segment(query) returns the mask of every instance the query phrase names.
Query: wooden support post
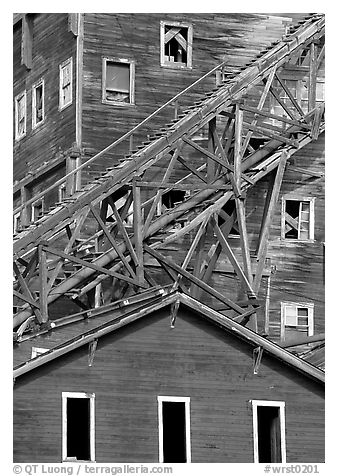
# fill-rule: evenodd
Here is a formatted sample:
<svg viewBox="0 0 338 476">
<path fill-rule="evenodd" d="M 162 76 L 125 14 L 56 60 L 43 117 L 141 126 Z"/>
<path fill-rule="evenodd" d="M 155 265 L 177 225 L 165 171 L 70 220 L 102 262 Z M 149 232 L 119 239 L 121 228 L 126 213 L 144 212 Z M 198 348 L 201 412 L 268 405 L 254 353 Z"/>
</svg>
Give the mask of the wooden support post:
<svg viewBox="0 0 338 476">
<path fill-rule="evenodd" d="M 142 220 L 141 197 L 141 193 L 140 188 L 136 184 L 137 177 L 134 177 L 133 182 L 133 224 L 135 243 L 135 250 L 138 261 L 138 264 L 136 268 L 136 275 L 138 280 L 140 284 L 144 284 L 144 276 L 143 253 L 143 229 Z"/>
<path fill-rule="evenodd" d="M 262 230 L 261 235 L 260 241 L 258 249 L 257 259 L 258 265 L 256 271 L 253 287 L 257 294 L 259 289 L 265 262 L 268 244 L 268 240 L 271 222 L 272 222 L 274 212 L 278 198 L 287 161 L 288 157 L 289 157 L 287 152 L 283 151 L 280 160 L 276 174 L 276 176 L 270 198 L 269 203 Z"/>
<path fill-rule="evenodd" d="M 132 152 L 133 148 L 133 134 L 131 134 L 129 140 L 129 151 Z"/>
<path fill-rule="evenodd" d="M 23 294 L 28 298 L 26 302 L 30 302 L 35 301 L 27 284 L 25 279 L 23 278 L 19 269 L 15 261 L 13 264 L 14 272 L 17 278 L 21 288 Z M 39 309 L 34 305 L 30 305 L 39 323 L 43 322 L 42 321 L 41 313 Z"/>
<path fill-rule="evenodd" d="M 255 375 L 258 374 L 259 369 L 263 353 L 263 348 L 259 346 L 253 349 L 253 372 Z"/>
<path fill-rule="evenodd" d="M 39 275 L 40 285 L 39 294 L 40 310 L 42 321 L 42 323 L 46 323 L 48 320 L 48 288 L 47 284 L 48 272 L 47 265 L 46 252 L 42 245 L 38 245 L 39 261 Z"/>
<path fill-rule="evenodd" d="M 78 34 L 78 13 L 68 13 L 68 31 L 72 33 L 75 36 L 79 35 Z"/>
<path fill-rule="evenodd" d="M 316 104 L 316 96 L 317 74 L 317 70 L 318 52 L 318 48 L 317 43 L 313 42 L 310 47 L 310 57 L 309 74 L 309 78 L 308 105 L 309 111 L 315 108 Z"/>
<path fill-rule="evenodd" d="M 239 191 L 241 187 L 241 162 L 242 158 L 241 149 L 242 129 L 243 119 L 243 111 L 239 110 L 239 106 L 237 103 L 236 107 L 235 126 L 235 133 L 234 156 L 234 181 Z"/>
<path fill-rule="evenodd" d="M 30 14 L 23 14 L 22 19 L 22 31 L 21 54 L 21 64 L 23 65 L 28 69 L 32 69 L 32 62 L 33 40 L 33 16 Z"/>
<path fill-rule="evenodd" d="M 208 126 L 208 148 L 209 152 L 213 153 L 215 152 L 214 133 L 216 130 L 216 116 L 209 121 Z M 215 177 L 215 165 L 216 167 L 215 161 L 208 157 L 207 160 L 207 178 L 208 182 L 212 182 L 212 181 Z"/>
<path fill-rule="evenodd" d="M 267 279 L 266 287 L 265 304 L 265 313 L 264 328 L 264 332 L 266 336 L 268 336 L 270 332 L 270 296 L 271 280 L 271 276 L 268 276 Z"/>
</svg>

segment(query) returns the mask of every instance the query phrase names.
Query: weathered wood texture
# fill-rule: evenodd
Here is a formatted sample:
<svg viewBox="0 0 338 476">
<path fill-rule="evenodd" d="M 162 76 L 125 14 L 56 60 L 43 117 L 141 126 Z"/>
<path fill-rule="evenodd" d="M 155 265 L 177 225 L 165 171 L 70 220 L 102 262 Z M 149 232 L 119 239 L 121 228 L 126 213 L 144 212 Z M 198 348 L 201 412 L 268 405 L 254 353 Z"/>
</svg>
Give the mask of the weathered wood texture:
<svg viewBox="0 0 338 476">
<path fill-rule="evenodd" d="M 286 401 L 286 436 L 287 462 L 322 462 L 324 458 L 324 411 L 323 388 L 280 362 L 264 354 L 258 374 L 253 374 L 252 347 L 235 337 L 229 335 L 182 307 L 179 311 L 174 330 L 170 328 L 170 309 L 156 313 L 99 340 L 93 364 L 88 367 L 88 345 L 16 380 L 14 391 L 14 462 L 61 462 L 61 391 L 95 392 L 96 462 L 158 462 L 158 430 L 157 395 L 164 395 L 191 397 L 191 424 L 192 462 L 253 462 L 253 435 L 251 399 Z"/>
<path fill-rule="evenodd" d="M 75 68 L 76 40 L 72 34 L 67 31 L 67 14 L 35 14 L 33 20 L 33 49 L 32 66 L 30 70 L 21 65 L 21 22 L 17 23 L 14 28 L 13 64 L 14 97 L 25 90 L 27 91 L 27 135 L 18 141 L 14 141 L 14 181 L 22 179 L 30 170 L 34 170 L 44 162 L 53 159 L 60 151 L 65 152 L 70 149 L 75 139 Z M 59 65 L 71 57 L 73 58 L 73 100 L 72 104 L 59 112 Z M 45 96 L 45 121 L 32 131 L 32 87 L 40 78 L 44 78 Z"/>
<path fill-rule="evenodd" d="M 222 61 L 227 60 L 230 69 L 242 66 L 256 56 L 264 47 L 281 38 L 285 32 L 286 18 L 276 17 L 260 14 L 147 14 L 121 14 L 115 15 L 86 13 L 84 17 L 83 134 L 84 160 L 99 151 L 126 132 L 175 95 Z M 102 103 L 102 57 L 122 58 L 135 61 L 135 105 L 118 106 Z M 190 23 L 193 28 L 192 59 L 192 69 L 173 69 L 160 66 L 160 21 Z M 145 138 L 174 117 L 175 109 L 174 105 L 157 117 L 143 129 L 143 134 L 136 134 L 134 145 L 141 138 Z M 202 91 L 206 92 L 215 86 L 215 75 L 212 75 L 205 83 L 178 102 L 180 110 L 198 98 Z M 117 157 L 108 156 L 97 162 L 108 167 Z M 95 172 L 95 166 L 83 172 L 84 180 Z"/>
</svg>

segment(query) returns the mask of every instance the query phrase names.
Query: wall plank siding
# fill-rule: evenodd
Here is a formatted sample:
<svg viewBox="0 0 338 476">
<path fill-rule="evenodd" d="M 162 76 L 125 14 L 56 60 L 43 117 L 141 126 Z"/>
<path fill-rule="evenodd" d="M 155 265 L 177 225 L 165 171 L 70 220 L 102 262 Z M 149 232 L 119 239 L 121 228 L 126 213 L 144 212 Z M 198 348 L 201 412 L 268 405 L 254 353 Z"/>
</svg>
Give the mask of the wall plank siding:
<svg viewBox="0 0 338 476">
<path fill-rule="evenodd" d="M 61 391 L 95 392 L 96 436 L 96 462 L 158 462 L 158 434 L 157 395 L 190 396 L 191 403 L 192 462 L 253 462 L 253 455 L 251 399 L 284 400 L 286 405 L 287 462 L 323 462 L 324 426 L 323 390 L 317 384 L 274 359 L 264 355 L 258 375 L 253 375 L 252 348 L 182 307 L 174 329 L 170 329 L 169 313 L 164 309 L 99 340 L 92 368 L 88 366 L 88 348 L 80 349 L 17 379 L 14 389 L 14 461 L 61 462 Z"/>
</svg>

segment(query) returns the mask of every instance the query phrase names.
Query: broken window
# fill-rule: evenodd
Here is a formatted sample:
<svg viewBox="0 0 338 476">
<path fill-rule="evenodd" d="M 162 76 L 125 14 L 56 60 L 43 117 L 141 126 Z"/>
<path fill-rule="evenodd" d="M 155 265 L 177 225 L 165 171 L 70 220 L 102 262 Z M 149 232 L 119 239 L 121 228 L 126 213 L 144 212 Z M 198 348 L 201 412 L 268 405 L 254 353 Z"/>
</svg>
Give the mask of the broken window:
<svg viewBox="0 0 338 476">
<path fill-rule="evenodd" d="M 160 462 L 181 463 L 186 463 L 191 461 L 190 448 L 190 397 L 158 397 L 159 423 Z"/>
<path fill-rule="evenodd" d="M 74 393 L 62 392 L 63 410 L 63 461 L 94 461 L 95 457 L 94 452 L 94 402 L 95 394 L 79 393 Z"/>
<path fill-rule="evenodd" d="M 253 409 L 254 450 L 254 463 L 284 463 L 286 459 L 285 440 L 285 402 L 261 401 L 252 401 Z"/>
<path fill-rule="evenodd" d="M 283 341 L 299 337 L 303 332 L 303 335 L 313 335 L 313 328 L 314 324 L 313 315 L 314 307 L 313 303 L 299 303 L 281 302 L 281 340 Z"/>
<path fill-rule="evenodd" d="M 133 61 L 114 58 L 103 58 L 103 94 L 102 99 L 104 103 L 125 104 L 134 104 L 134 89 L 135 65 Z"/>
<path fill-rule="evenodd" d="M 59 111 L 65 108 L 72 103 L 72 58 L 69 58 L 68 60 L 62 63 L 59 67 Z"/>
<path fill-rule="evenodd" d="M 175 22 L 169 23 L 161 22 L 161 66 L 178 67 L 192 67 L 192 25 Z"/>
<path fill-rule="evenodd" d="M 305 241 L 314 239 L 314 199 L 292 199 L 294 198 L 287 199 L 283 198 L 282 203 L 282 238 L 288 240 L 298 240 Z"/>
<path fill-rule="evenodd" d="M 40 80 L 37 84 L 33 85 L 32 90 L 32 127 L 33 129 L 43 122 L 44 118 L 44 81 Z"/>
<path fill-rule="evenodd" d="M 15 97 L 15 139 L 18 140 L 25 136 L 26 134 L 27 111 L 26 104 L 26 90 Z"/>
<path fill-rule="evenodd" d="M 21 216 L 20 211 L 13 216 L 13 233 L 15 233 L 20 229 L 21 221 Z"/>
</svg>

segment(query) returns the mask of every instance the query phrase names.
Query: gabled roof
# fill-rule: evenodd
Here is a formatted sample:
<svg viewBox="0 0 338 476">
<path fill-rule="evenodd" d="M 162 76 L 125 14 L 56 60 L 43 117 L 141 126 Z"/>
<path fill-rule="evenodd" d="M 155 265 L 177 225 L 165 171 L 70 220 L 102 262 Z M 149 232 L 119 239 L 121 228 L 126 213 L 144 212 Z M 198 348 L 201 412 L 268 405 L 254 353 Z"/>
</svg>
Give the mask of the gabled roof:
<svg viewBox="0 0 338 476">
<path fill-rule="evenodd" d="M 175 292 L 171 293 L 163 294 L 160 297 L 147 304 L 120 317 L 110 320 L 104 324 L 93 328 L 89 331 L 83 332 L 71 339 L 63 342 L 44 353 L 19 365 L 14 368 L 14 379 L 29 372 L 78 348 L 131 323 L 140 319 L 145 316 L 174 303 L 178 303 L 196 312 L 202 317 L 226 331 L 251 344 L 255 347 L 259 347 L 265 352 L 281 361 L 284 364 L 289 366 L 320 383 L 324 383 L 324 372 L 310 363 L 303 360 L 246 327 L 236 322 L 195 299 L 181 292 Z"/>
</svg>

